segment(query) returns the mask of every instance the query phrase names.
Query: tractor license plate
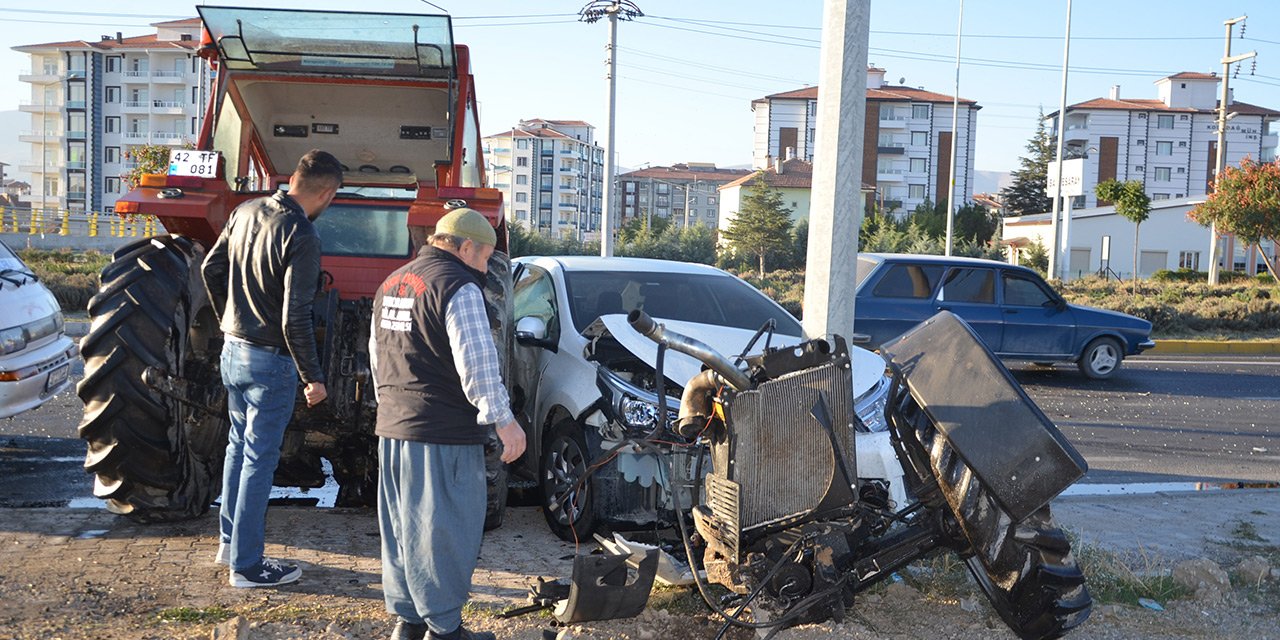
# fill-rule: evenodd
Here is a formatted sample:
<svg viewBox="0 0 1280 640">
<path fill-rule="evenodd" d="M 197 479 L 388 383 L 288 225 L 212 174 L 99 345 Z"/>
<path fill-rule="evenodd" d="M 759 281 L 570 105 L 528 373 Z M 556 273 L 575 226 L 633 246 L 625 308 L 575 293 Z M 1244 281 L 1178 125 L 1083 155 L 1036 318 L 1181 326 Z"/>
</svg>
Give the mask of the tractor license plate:
<svg viewBox="0 0 1280 640">
<path fill-rule="evenodd" d="M 48 392 L 56 389 L 64 383 L 68 379 L 71 367 L 69 362 L 49 372 L 44 391 Z"/>
</svg>

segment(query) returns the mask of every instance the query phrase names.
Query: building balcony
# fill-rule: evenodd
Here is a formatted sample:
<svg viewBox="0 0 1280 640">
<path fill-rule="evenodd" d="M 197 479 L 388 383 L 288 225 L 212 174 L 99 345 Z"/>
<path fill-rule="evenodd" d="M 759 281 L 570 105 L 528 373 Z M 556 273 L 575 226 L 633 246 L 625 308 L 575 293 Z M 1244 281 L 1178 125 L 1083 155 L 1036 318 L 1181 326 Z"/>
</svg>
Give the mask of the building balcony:
<svg viewBox="0 0 1280 640">
<path fill-rule="evenodd" d="M 186 73 L 178 71 L 166 71 L 158 70 L 152 72 L 150 77 L 153 82 L 164 83 L 184 83 L 186 78 Z"/>
<path fill-rule="evenodd" d="M 151 132 L 151 142 L 159 144 L 177 144 L 183 141 L 185 137 L 184 134 L 173 132 L 168 132 L 160 131 L 160 132 Z"/>
<path fill-rule="evenodd" d="M 559 168 L 559 171 L 563 173 L 567 173 L 575 171 L 576 170 L 572 167 L 565 167 L 563 166 Z"/>
<path fill-rule="evenodd" d="M 46 130 L 44 131 L 28 131 L 19 133 L 19 140 L 23 142 L 38 144 L 43 142 L 48 143 L 55 143 L 59 141 L 63 138 L 63 132 L 52 130 Z"/>
<path fill-rule="evenodd" d="M 66 72 L 65 77 L 69 79 L 84 79 L 86 76 L 86 71 L 82 69 L 71 69 Z"/>
<path fill-rule="evenodd" d="M 86 101 L 82 100 L 70 100 L 63 103 L 67 109 L 78 109 L 82 110 L 86 108 Z"/>
<path fill-rule="evenodd" d="M 48 171 L 56 171 L 59 165 L 51 162 L 47 164 L 35 163 L 22 163 L 18 165 L 19 171 L 32 174 L 42 174 Z"/>
<path fill-rule="evenodd" d="M 1081 141 L 1086 142 L 1090 139 L 1088 124 L 1071 124 L 1069 123 L 1065 132 L 1065 141 L 1069 142 L 1076 141 Z"/>
<path fill-rule="evenodd" d="M 38 69 L 24 71 L 19 74 L 19 81 L 36 84 L 47 84 L 61 81 L 63 77 L 62 71 L 55 69 Z"/>
<path fill-rule="evenodd" d="M 19 110 L 23 112 L 34 113 L 54 113 L 60 111 L 62 105 L 55 103 L 36 103 L 30 100 L 22 100 L 19 104 Z"/>
<path fill-rule="evenodd" d="M 85 139 L 86 135 L 86 131 L 66 131 L 66 137 L 71 140 L 81 140 Z"/>
<path fill-rule="evenodd" d="M 127 101 L 122 104 L 122 111 L 125 113 L 147 113 L 150 109 L 151 102 L 143 100 L 145 101 Z"/>
<path fill-rule="evenodd" d="M 886 128 L 905 129 L 907 126 L 907 117 L 902 115 L 892 114 L 888 114 L 881 112 L 879 120 L 880 128 L 884 129 Z"/>
<path fill-rule="evenodd" d="M 66 197 L 67 200 L 72 201 L 83 201 L 86 197 L 86 191 L 68 191 Z"/>
<path fill-rule="evenodd" d="M 877 169 L 877 182 L 904 182 L 905 180 L 904 173 L 906 172 L 902 169 Z"/>
<path fill-rule="evenodd" d="M 185 106 L 182 102 L 164 101 L 157 100 L 152 102 L 151 112 L 159 114 L 170 114 L 179 115 L 185 113 Z"/>
<path fill-rule="evenodd" d="M 1261 148 L 1273 148 L 1277 146 L 1278 142 L 1278 135 L 1274 132 L 1269 134 L 1264 134 L 1261 138 Z"/>
<path fill-rule="evenodd" d="M 129 131 L 121 133 L 122 139 L 130 142 L 145 143 L 150 140 L 150 132 Z"/>
<path fill-rule="evenodd" d="M 19 201 L 25 203 L 31 208 L 42 209 L 65 208 L 67 205 L 67 197 L 57 194 L 46 194 L 33 193 L 29 194 L 24 194 L 19 196 Z"/>
<path fill-rule="evenodd" d="M 877 144 L 877 153 L 885 155 L 900 155 L 905 154 L 905 144 L 901 143 L 890 143 L 886 144 Z"/>
<path fill-rule="evenodd" d="M 86 167 L 86 163 L 83 161 L 75 161 L 73 162 L 66 162 L 64 166 L 66 169 L 79 170 L 84 170 Z"/>
</svg>

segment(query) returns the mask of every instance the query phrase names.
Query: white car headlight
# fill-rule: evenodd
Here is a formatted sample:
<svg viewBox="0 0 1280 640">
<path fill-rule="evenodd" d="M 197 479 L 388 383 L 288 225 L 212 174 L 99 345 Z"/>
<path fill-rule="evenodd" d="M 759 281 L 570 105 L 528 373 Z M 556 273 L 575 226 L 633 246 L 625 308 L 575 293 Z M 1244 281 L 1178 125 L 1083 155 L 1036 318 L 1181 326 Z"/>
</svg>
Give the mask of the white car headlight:
<svg viewBox="0 0 1280 640">
<path fill-rule="evenodd" d="M 885 416 L 886 407 L 889 399 L 888 395 L 891 386 L 890 378 L 886 376 L 881 378 L 879 382 L 855 401 L 855 413 L 870 432 L 878 432 L 887 430 L 888 426 Z"/>
<path fill-rule="evenodd" d="M 23 326 L 19 326 L 0 331 L 0 349 L 5 355 L 19 351 L 25 348 L 27 344 L 27 340 L 26 333 Z"/>
<path fill-rule="evenodd" d="M 620 404 L 620 416 L 628 428 L 636 428 L 651 429 L 654 425 L 657 414 L 655 406 L 652 401 L 643 400 L 628 394 L 623 394 Z"/>
</svg>

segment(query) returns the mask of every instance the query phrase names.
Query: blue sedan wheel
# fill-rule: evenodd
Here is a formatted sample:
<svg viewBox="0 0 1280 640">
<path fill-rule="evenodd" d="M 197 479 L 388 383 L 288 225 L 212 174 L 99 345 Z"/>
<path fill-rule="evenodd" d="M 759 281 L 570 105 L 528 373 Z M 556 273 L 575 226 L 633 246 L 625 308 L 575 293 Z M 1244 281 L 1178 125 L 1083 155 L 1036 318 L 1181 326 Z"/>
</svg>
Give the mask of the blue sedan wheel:
<svg viewBox="0 0 1280 640">
<path fill-rule="evenodd" d="M 1119 367 L 1123 359 L 1123 352 L 1119 344 L 1112 338 L 1102 337 L 1092 341 L 1085 347 L 1078 364 L 1080 371 L 1086 376 L 1093 379 L 1106 379 L 1112 377 Z"/>
</svg>

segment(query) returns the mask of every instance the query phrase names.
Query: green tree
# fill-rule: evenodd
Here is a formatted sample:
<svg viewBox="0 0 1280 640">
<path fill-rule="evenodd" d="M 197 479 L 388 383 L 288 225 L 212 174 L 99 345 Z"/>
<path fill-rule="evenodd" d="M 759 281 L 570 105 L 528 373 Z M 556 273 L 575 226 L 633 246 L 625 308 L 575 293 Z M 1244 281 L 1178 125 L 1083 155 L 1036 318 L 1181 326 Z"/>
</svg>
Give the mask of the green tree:
<svg viewBox="0 0 1280 640">
<path fill-rule="evenodd" d="M 724 237 L 734 249 L 757 258 L 760 277 L 764 278 L 766 255 L 785 249 L 791 240 L 792 221 L 790 217 L 792 210 L 784 205 L 781 192 L 767 185 L 763 178 L 763 172 L 758 172 L 755 180 L 743 198 L 740 207 L 724 232 Z"/>
<path fill-rule="evenodd" d="M 1246 158 L 1239 168 L 1226 167 L 1214 186 L 1214 190 L 1205 201 L 1190 212 L 1190 217 L 1203 225 L 1216 224 L 1218 231 L 1232 234 L 1244 242 L 1255 245 L 1266 239 L 1274 241 L 1280 236 L 1280 164 L 1256 162 Z M 1275 282 L 1280 282 L 1273 262 L 1265 252 L 1259 251 L 1264 263 Z"/>
<path fill-rule="evenodd" d="M 130 189 L 136 188 L 144 174 L 167 174 L 169 165 L 169 153 L 172 147 L 165 145 L 153 144 L 146 144 L 130 148 L 124 154 L 124 159 L 137 163 L 120 177 Z M 187 144 L 182 147 L 191 149 L 193 145 Z"/>
<path fill-rule="evenodd" d="M 1135 237 L 1133 249 L 1134 279 L 1134 293 L 1137 294 L 1139 243 L 1139 225 L 1149 217 L 1150 209 L 1150 197 L 1146 194 L 1144 182 L 1137 180 L 1121 181 L 1110 179 L 1095 186 L 1095 194 L 1098 199 L 1113 202 L 1117 213 L 1135 224 Z"/>
<path fill-rule="evenodd" d="M 1046 212 L 1052 208 L 1051 199 L 1045 195 L 1047 180 L 1047 164 L 1054 159 L 1054 150 L 1050 144 L 1051 140 L 1045 124 L 1045 118 L 1042 109 L 1037 119 L 1037 128 L 1026 147 L 1028 154 L 1019 158 L 1020 168 L 1012 173 L 1013 181 L 1011 185 L 1001 190 L 1000 194 L 1009 215 L 1022 215 Z"/>
</svg>

